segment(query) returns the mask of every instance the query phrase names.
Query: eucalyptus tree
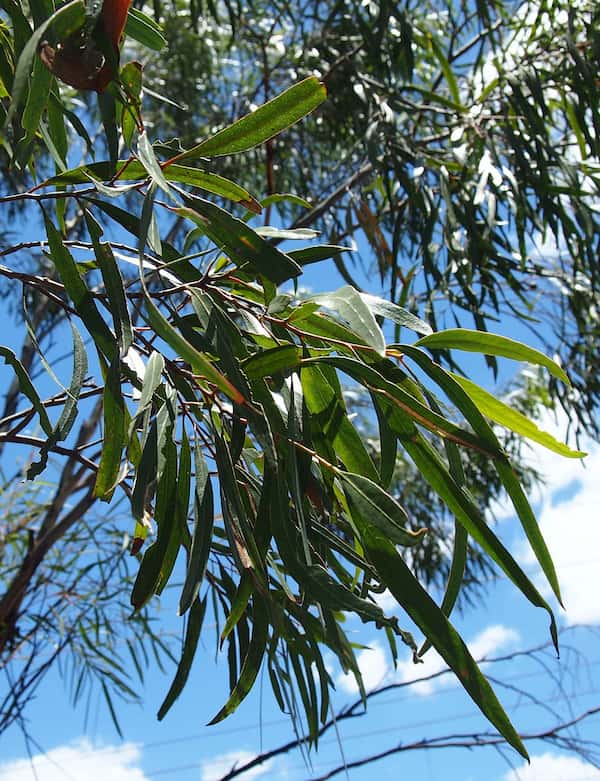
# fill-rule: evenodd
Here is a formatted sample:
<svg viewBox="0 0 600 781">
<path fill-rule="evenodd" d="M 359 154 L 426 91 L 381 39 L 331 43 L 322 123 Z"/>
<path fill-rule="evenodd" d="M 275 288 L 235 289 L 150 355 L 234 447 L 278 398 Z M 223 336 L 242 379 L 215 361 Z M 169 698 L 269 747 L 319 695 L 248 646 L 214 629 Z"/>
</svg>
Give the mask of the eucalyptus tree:
<svg viewBox="0 0 600 781">
<path fill-rule="evenodd" d="M 51 661 L 32 672 L 32 649 L 58 630 L 39 607 L 65 545 L 73 551 L 68 594 L 77 606 L 63 644 L 79 662 L 75 693 L 96 674 L 115 714 L 109 689 L 134 697 L 125 673 L 104 647 L 79 638 L 107 636 L 103 599 L 89 622 L 93 590 L 79 585 L 87 571 L 83 544 L 100 501 L 127 503 L 134 567 L 107 567 L 106 541 L 99 540 L 92 576 L 119 614 L 131 574 L 130 601 L 138 622 L 131 656 L 146 636 L 161 655 L 165 647 L 149 623 L 153 605 L 179 566 L 184 573 L 178 608 L 187 625 L 176 675 L 158 715 L 162 719 L 184 687 L 208 609 L 214 614 L 230 668 L 230 695 L 212 722 L 221 721 L 242 702 L 264 664 L 282 710 L 303 706 L 308 734 L 315 742 L 328 713 L 331 679 L 322 657 L 326 648 L 363 685 L 353 649 L 342 625 L 345 610 L 384 632 L 394 659 L 400 642 L 418 656 L 433 644 L 495 728 L 522 754 L 522 741 L 448 618 L 463 588 L 470 544 L 504 573 L 531 604 L 548 612 L 552 637 L 557 636 L 550 606 L 487 522 L 483 510 L 501 490 L 506 491 L 550 586 L 560 600 L 559 583 L 510 452 L 516 437 L 527 436 L 569 457 L 583 456 L 535 427 L 532 410 L 550 377 L 550 398 L 571 399 L 580 425 L 594 429 L 594 364 L 573 363 L 575 392 L 563 368 L 540 351 L 487 329 L 507 309 L 523 323 L 533 316 L 530 287 L 560 280 L 565 329 L 577 324 L 582 300 L 593 301 L 596 228 L 594 197 L 596 141 L 580 119 L 594 120 L 594 8 L 544 14 L 567 32 L 560 40 L 540 9 L 510 14 L 502 5 L 399 8 L 394 4 L 252 4 L 200 10 L 194 5 L 129 10 L 123 61 L 133 45 L 141 60 L 118 64 L 120 31 L 103 22 L 111 3 L 28 4 L 4 0 L 1 27 L 4 192 L 0 206 L 28 225 L 26 236 L 4 236 L 0 271 L 10 292 L 23 285 L 23 351 L 2 347 L 2 356 L 16 377 L 7 395 L 0 436 L 5 458 L 28 449 L 27 479 L 51 474 L 56 485 L 29 514 L 5 512 L 3 535 L 10 541 L 5 593 L 0 600 L 0 646 L 4 662 L 25 684 L 3 703 L 2 726 L 22 717 L 22 705 Z M 459 353 L 483 353 L 493 369 L 498 359 L 527 361 L 547 374 L 523 395 L 524 416 L 461 373 Z M 360 229 L 369 241 L 386 296 L 356 289 L 343 245 Z M 305 265 L 334 259 L 347 283 L 337 291 L 302 297 L 297 286 Z M 516 45 L 533 58 L 547 42 L 563 60 L 561 80 L 536 62 L 528 82 L 514 64 Z M 371 448 L 350 414 L 342 385 L 348 381 L 361 389 L 378 442 Z M 547 232 L 556 238 L 562 272 L 531 253 Z M 423 498 L 399 502 L 398 468 L 406 478 L 407 467 Z M 375 596 L 387 587 L 399 603 L 399 616 L 384 614 Z M 436 511 L 444 548 L 421 520 L 427 506 Z M 406 615 L 426 638 L 421 649 L 403 623 Z M 447 575 L 441 607 L 427 589 Z M 300 245 L 316 237 L 315 224 L 327 231 L 328 243 Z M 70 339 L 71 372 L 65 377 L 64 339 Z M 95 134 L 95 94 L 97 88 L 102 141 Z M 585 181 L 570 157 L 579 150 Z"/>
</svg>

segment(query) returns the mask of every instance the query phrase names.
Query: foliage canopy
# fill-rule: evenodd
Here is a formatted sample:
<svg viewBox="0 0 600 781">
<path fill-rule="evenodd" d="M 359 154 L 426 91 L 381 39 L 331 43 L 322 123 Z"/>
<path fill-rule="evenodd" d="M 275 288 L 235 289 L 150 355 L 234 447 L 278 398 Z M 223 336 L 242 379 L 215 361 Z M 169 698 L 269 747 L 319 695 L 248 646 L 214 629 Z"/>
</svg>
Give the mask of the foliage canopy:
<svg viewBox="0 0 600 781">
<path fill-rule="evenodd" d="M 597 255 L 597 137 L 586 128 L 598 122 L 593 64 L 598 57 L 597 11 L 583 2 L 571 13 L 523 5 L 514 21 L 502 4 L 431 4 L 430 15 L 389 3 L 317 4 L 253 4 L 228 10 L 229 38 L 216 10 L 187 7 L 191 24 L 174 24 L 178 14 L 156 3 L 155 18 L 132 8 L 125 31 L 142 47 L 170 53 L 148 62 L 144 76 L 150 98 L 161 92 L 176 99 L 146 108 L 141 64 L 129 61 L 98 101 L 104 141 L 92 141 L 93 105 L 61 84 L 38 55 L 45 45 L 64 53 L 78 40 L 99 68 L 111 63 L 111 50 L 97 33 L 101 4 L 2 1 L 0 69 L 6 178 L 0 205 L 28 221 L 28 241 L 3 240 L 1 275 L 22 283 L 28 349 L 19 356 L 7 346 L 0 353 L 16 377 L 1 420 L 0 446 L 35 448 L 26 476 L 37 481 L 50 463 L 60 463 L 57 494 L 25 546 L 17 543 L 0 607 L 0 647 L 6 660 L 28 646 L 19 630 L 34 572 L 96 502 L 127 497 L 133 552 L 140 561 L 130 593 L 134 614 L 144 622 L 152 596 L 163 592 L 179 561 L 185 573 L 178 608 L 188 621 L 179 666 L 158 716 L 163 718 L 184 687 L 209 606 L 217 620 L 230 667 L 230 695 L 211 723 L 221 721 L 243 701 L 264 663 L 281 710 L 295 712 L 300 702 L 312 740 L 328 715 L 331 680 L 322 656 L 326 648 L 363 686 L 353 647 L 342 625 L 345 611 L 384 631 L 395 660 L 399 641 L 418 656 L 434 645 L 487 718 L 516 750 L 527 755 L 518 734 L 448 617 L 461 591 L 470 545 L 501 569 L 531 605 L 547 610 L 556 642 L 553 610 L 484 517 L 490 494 L 473 480 L 483 473 L 509 497 L 549 586 L 560 601 L 559 583 L 503 431 L 535 440 L 568 457 L 584 456 L 536 428 L 531 409 L 515 410 L 464 376 L 459 356 L 475 350 L 495 369 L 497 358 L 526 362 L 549 374 L 551 394 L 566 404 L 570 385 L 566 372 L 543 352 L 488 330 L 505 310 L 524 322 L 531 318 L 530 286 L 558 280 L 569 288 L 555 300 L 566 314 L 556 329 L 581 325 L 582 340 L 562 344 L 578 388 L 570 397 L 581 425 L 592 429 L 597 387 L 592 338 L 599 323 L 580 323 L 585 306 L 595 300 Z M 429 498 L 455 521 L 442 606 L 433 599 L 418 558 L 431 532 L 398 501 L 398 460 L 411 463 Z M 390 296 L 369 295 L 354 285 L 344 242 L 360 229 L 367 238 Z M 305 266 L 333 258 L 348 283 L 333 293 L 304 296 L 297 287 Z M 197 116 L 218 81 L 220 91 L 264 104 L 231 123 L 224 99 L 199 141 Z M 362 392 L 379 443 L 372 447 L 350 412 L 344 387 Z M 235 90 L 252 45 L 264 52 L 259 88 Z M 532 257 L 533 242 L 552 234 L 560 248 L 560 273 Z M 211 47 L 239 58 L 239 65 L 204 69 L 204 90 L 195 88 Z M 72 343 L 72 372 L 66 379 L 53 346 L 41 347 L 48 337 Z M 383 613 L 376 596 L 387 587 L 398 602 L 401 618 Z M 3 706 L 2 726 L 16 718 L 20 705 L 15 697 Z M 297 246 L 316 236 L 315 223 L 332 235 L 329 243 Z M 404 614 L 424 634 L 425 648 L 402 625 Z M 60 504 L 79 495 L 79 509 L 61 516 Z M 19 260 L 35 246 L 42 252 L 28 268 Z M 58 391 L 31 370 L 42 365 Z M 561 62 L 545 68 L 548 45 Z M 452 24 L 449 38 L 438 23 L 442 17 Z M 552 34 L 555 22 L 566 30 L 563 39 Z M 185 125 L 177 101 L 189 105 Z M 515 62 L 516 39 L 525 65 Z M 309 191 L 319 205 L 303 201 Z"/>
</svg>

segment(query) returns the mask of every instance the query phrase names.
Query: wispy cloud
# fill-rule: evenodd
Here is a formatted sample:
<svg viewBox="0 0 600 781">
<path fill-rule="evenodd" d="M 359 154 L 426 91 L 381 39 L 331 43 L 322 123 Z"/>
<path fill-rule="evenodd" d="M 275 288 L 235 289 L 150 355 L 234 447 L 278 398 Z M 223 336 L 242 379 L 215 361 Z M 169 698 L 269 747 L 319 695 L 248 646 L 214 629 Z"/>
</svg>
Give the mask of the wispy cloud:
<svg viewBox="0 0 600 781">
<path fill-rule="evenodd" d="M 112 746 L 96 747 L 87 738 L 70 744 L 57 747 L 44 754 L 35 755 L 32 759 L 22 759 L 0 763 L 0 781 L 79 781 L 83 779 L 87 781 L 147 781 L 147 777 L 139 767 L 141 756 L 139 747 L 131 743 L 125 743 L 120 746 Z"/>
<path fill-rule="evenodd" d="M 551 753 L 546 753 L 539 755 L 531 756 L 531 763 L 510 771 L 502 777 L 502 781 L 538 781 L 542 779 L 546 781 L 600 781 L 600 770 L 588 763 L 576 757 L 560 755 Z"/>
<path fill-rule="evenodd" d="M 234 767 L 242 765 L 254 758 L 255 754 L 249 751 L 243 750 L 238 750 L 225 753 L 203 762 L 201 768 L 201 781 L 216 781 L 228 772 Z M 244 778 L 249 780 L 254 779 L 271 772 L 272 768 L 273 762 L 270 760 L 258 766 L 249 770 L 244 774 Z"/>
<path fill-rule="evenodd" d="M 538 516 L 542 533 L 555 563 L 566 609 L 566 618 L 569 623 L 600 623 L 600 602 L 597 598 L 600 534 L 599 512 L 600 504 L 600 445 L 588 439 L 580 445 L 589 453 L 582 463 L 578 460 L 566 459 L 537 447 L 533 451 L 532 462 L 546 477 L 545 487 L 538 498 L 539 502 Z M 552 432 L 559 438 L 564 437 L 565 419 L 554 421 L 548 419 L 545 426 L 546 430 L 553 428 Z M 533 555 L 522 547 L 521 558 L 528 565 L 535 566 Z"/>
<path fill-rule="evenodd" d="M 394 671 L 387 654 L 379 643 L 375 642 L 370 647 L 357 654 L 357 662 L 363 676 L 366 690 L 368 691 L 386 684 L 410 681 L 417 678 L 425 678 L 441 671 L 448 666 L 434 649 L 430 649 L 423 659 L 423 663 L 415 665 L 410 657 L 400 661 Z M 495 655 L 502 649 L 515 645 L 519 639 L 517 631 L 502 625 L 494 625 L 488 627 L 474 637 L 467 645 L 476 660 Z M 410 688 L 414 693 L 424 696 L 432 694 L 435 690 L 456 683 L 452 675 L 442 678 L 416 683 Z M 340 689 L 350 694 L 357 694 L 358 688 L 352 675 L 342 675 L 338 677 L 336 684 Z"/>
</svg>

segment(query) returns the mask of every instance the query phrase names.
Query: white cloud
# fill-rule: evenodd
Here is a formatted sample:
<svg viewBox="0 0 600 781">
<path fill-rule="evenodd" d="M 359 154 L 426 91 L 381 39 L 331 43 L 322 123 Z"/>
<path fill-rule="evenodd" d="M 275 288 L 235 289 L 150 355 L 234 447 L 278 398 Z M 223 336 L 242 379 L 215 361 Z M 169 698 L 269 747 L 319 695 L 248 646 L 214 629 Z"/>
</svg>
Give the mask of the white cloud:
<svg viewBox="0 0 600 781">
<path fill-rule="evenodd" d="M 411 657 L 399 662 L 395 671 L 388 656 L 376 641 L 370 648 L 362 650 L 357 656 L 357 662 L 362 674 L 366 691 L 391 683 L 411 681 L 417 678 L 425 678 L 446 669 L 447 665 L 434 649 L 430 649 L 425 655 L 421 664 L 414 664 Z M 494 655 L 502 648 L 515 644 L 520 638 L 515 630 L 501 625 L 494 625 L 485 629 L 474 637 L 467 645 L 476 660 Z M 444 677 L 412 684 L 411 691 L 424 696 L 432 694 L 435 689 L 454 684 L 455 680 L 452 674 Z M 358 688 L 353 676 L 341 674 L 336 681 L 337 687 L 350 694 L 357 694 Z"/>
<path fill-rule="evenodd" d="M 510 771 L 503 776 L 502 781 L 560 781 L 600 781 L 600 771 L 591 764 L 576 757 L 558 755 L 550 753 L 531 756 L 531 763 Z"/>
<path fill-rule="evenodd" d="M 372 690 L 385 683 L 390 670 L 390 665 L 386 654 L 379 644 L 375 642 L 368 648 L 362 650 L 356 655 L 358 665 L 362 675 L 365 688 L 368 691 Z M 358 687 L 352 674 L 341 674 L 338 678 L 336 684 L 342 690 L 350 694 L 358 694 Z"/>
<path fill-rule="evenodd" d="M 32 759 L 22 759 L 0 763 L 0 781 L 67 781 L 83 779 L 87 781 L 104 781 L 108 778 L 112 781 L 147 781 L 147 777 L 138 766 L 141 756 L 139 747 L 131 743 L 125 743 L 120 746 L 111 746 L 97 747 L 85 738 L 71 744 L 57 747 L 44 754 L 35 755 Z"/>
<path fill-rule="evenodd" d="M 590 440 L 580 443 L 588 455 L 584 460 L 585 469 L 580 460 L 562 458 L 541 448 L 535 448 L 532 462 L 546 477 L 546 483 L 539 499 L 541 505 L 537 512 L 541 529 L 555 564 L 566 610 L 566 618 L 569 623 L 600 623 L 600 602 L 597 598 L 600 537 L 599 511 L 600 505 L 600 445 Z M 537 566 L 530 550 L 523 544 L 520 553 L 525 564 Z M 565 434 L 560 421 L 553 432 L 559 438 Z"/>
<path fill-rule="evenodd" d="M 232 769 L 233 767 L 245 764 L 254 758 L 255 754 L 249 751 L 243 750 L 239 750 L 222 754 L 215 757 L 202 763 L 201 770 L 201 781 L 216 781 Z M 247 771 L 244 775 L 244 779 L 254 779 L 270 771 L 273 763 L 270 760 Z"/>
<path fill-rule="evenodd" d="M 476 660 L 492 656 L 502 649 L 514 644 L 518 641 L 519 637 L 516 631 L 502 625 L 493 625 L 483 630 L 467 643 L 469 649 Z M 394 681 L 402 682 L 409 681 L 415 678 L 424 678 L 435 674 L 445 669 L 448 666 L 433 647 L 423 656 L 423 663 L 416 666 L 410 658 L 399 663 L 393 677 Z M 458 681 L 451 675 L 417 683 L 410 687 L 412 691 L 423 696 L 427 696 L 433 693 L 436 689 L 444 686 L 455 685 Z"/>
</svg>

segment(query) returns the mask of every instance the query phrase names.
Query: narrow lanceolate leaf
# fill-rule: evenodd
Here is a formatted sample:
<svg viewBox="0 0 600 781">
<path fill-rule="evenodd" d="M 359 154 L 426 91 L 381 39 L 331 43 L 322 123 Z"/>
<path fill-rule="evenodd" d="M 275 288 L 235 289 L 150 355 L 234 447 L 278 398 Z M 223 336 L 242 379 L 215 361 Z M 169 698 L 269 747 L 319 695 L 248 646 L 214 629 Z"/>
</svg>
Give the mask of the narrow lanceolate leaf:
<svg viewBox="0 0 600 781">
<path fill-rule="evenodd" d="M 505 489 L 511 500 L 533 551 L 559 602 L 561 598 L 557 575 L 552 559 L 534 514 L 520 483 L 508 459 L 505 454 L 493 462 Z M 499 446 L 498 440 L 490 426 L 471 397 L 454 378 L 420 350 L 410 345 L 402 348 L 407 356 L 414 360 L 444 391 L 465 417 L 476 433 L 492 446 Z M 542 601 L 535 603 L 547 609 L 552 617 L 551 632 L 555 630 L 554 619 L 548 605 Z M 556 644 L 556 638 L 553 633 L 553 638 Z"/>
<path fill-rule="evenodd" d="M 409 439 L 401 434 L 402 443 L 422 475 L 466 530 L 481 546 L 484 550 L 502 569 L 513 583 L 532 604 L 547 611 L 550 618 L 550 630 L 555 646 L 557 641 L 556 623 L 552 609 L 507 549 L 486 523 L 479 510 L 470 496 L 464 489 L 456 484 L 439 455 L 424 438 L 415 433 Z M 555 576 L 552 582 L 556 582 Z"/>
<path fill-rule="evenodd" d="M 292 344 L 287 344 L 260 352 L 243 362 L 242 367 L 246 375 L 250 379 L 258 379 L 264 377 L 272 376 L 278 372 L 284 371 L 290 371 L 299 365 L 302 349 Z"/>
<path fill-rule="evenodd" d="M 177 533 L 176 515 L 173 510 L 176 500 L 177 472 L 177 449 L 170 436 L 166 439 L 161 455 L 164 461 L 164 468 L 159 480 L 157 491 L 155 518 L 157 526 L 157 539 L 146 551 L 142 560 L 131 594 L 131 603 L 135 610 L 140 609 L 151 597 L 155 592 L 158 584 L 165 573 L 164 565 L 166 556 L 170 546 L 172 535 Z"/>
<path fill-rule="evenodd" d="M 73 339 L 73 368 L 71 382 L 66 394 L 66 400 L 58 420 L 46 442 L 41 448 L 38 460 L 31 463 L 27 471 L 27 479 L 35 479 L 46 467 L 48 455 L 54 445 L 58 442 L 66 439 L 76 419 L 78 402 L 81 389 L 87 373 L 88 366 L 86 353 L 82 338 L 72 322 L 71 327 Z"/>
<path fill-rule="evenodd" d="M 322 294 L 312 297 L 310 300 L 334 312 L 337 317 L 345 321 L 352 330 L 364 339 L 365 343 L 369 345 L 378 353 L 383 356 L 386 348 L 385 339 L 381 330 L 370 308 L 359 293 L 352 286 L 346 285 L 334 292 Z"/>
<path fill-rule="evenodd" d="M 323 261 L 333 257 L 336 257 L 342 253 L 352 251 L 352 248 L 338 245 L 318 245 L 289 251 L 288 255 L 299 264 L 303 266 Z"/>
<path fill-rule="evenodd" d="M 134 421 L 151 405 L 154 395 L 161 383 L 162 373 L 164 369 L 164 358 L 160 352 L 153 351 L 150 356 L 146 365 L 141 392 L 136 412 L 134 417 Z"/>
<path fill-rule="evenodd" d="M 239 677 L 228 700 L 218 713 L 208 724 L 212 725 L 218 723 L 232 713 L 239 705 L 250 691 L 255 681 L 259 671 L 267 644 L 269 624 L 266 609 L 260 598 L 254 598 L 253 603 L 253 625 L 251 638 L 246 655 L 243 662 Z"/>
<path fill-rule="evenodd" d="M 369 294 L 361 292 L 360 295 L 363 300 L 369 307 L 374 314 L 388 319 L 419 334 L 428 335 L 432 333 L 430 325 L 407 310 L 393 303 L 379 297 Z"/>
<path fill-rule="evenodd" d="M 197 440 L 194 448 L 195 464 L 194 518 L 194 529 L 191 548 L 186 573 L 179 604 L 179 614 L 183 615 L 187 611 L 196 595 L 203 580 L 210 552 L 214 520 L 214 508 L 213 491 L 207 467 Z"/>
<path fill-rule="evenodd" d="M 234 202 L 240 203 L 254 211 L 260 211 L 260 205 L 251 193 L 239 184 L 217 174 L 196 168 L 173 164 L 163 169 L 163 174 L 166 181 L 193 186 L 223 197 Z M 129 182 L 142 180 L 148 178 L 148 170 L 138 161 L 119 160 L 116 166 L 107 161 L 103 162 L 92 163 L 69 170 L 50 178 L 44 182 L 44 186 L 63 184 L 88 184 L 90 180 L 106 182 L 111 181 L 118 174 L 117 182 Z"/>
<path fill-rule="evenodd" d="M 121 462 L 122 453 L 126 438 L 125 405 L 121 385 L 120 359 L 117 357 L 110 366 L 107 372 L 103 397 L 104 409 L 104 433 L 102 453 L 94 490 L 95 495 L 104 501 L 110 501 L 118 478 Z"/>
<path fill-rule="evenodd" d="M 259 235 L 245 223 L 209 201 L 178 190 L 187 207 L 175 209 L 177 213 L 192 220 L 203 230 L 208 238 L 238 265 L 250 264 L 258 272 L 277 285 L 301 274 L 301 267 L 287 255 Z"/>
<path fill-rule="evenodd" d="M 139 135 L 138 144 L 138 158 L 154 182 L 171 198 L 173 194 L 166 179 L 155 155 L 154 150 L 145 130 L 144 132 Z"/>
<path fill-rule="evenodd" d="M 332 449 L 348 471 L 364 475 L 376 483 L 378 479 L 378 473 L 360 435 L 350 420 L 342 396 L 330 383 L 326 373 L 327 367 L 311 366 L 303 366 L 301 373 L 301 380 L 305 403 L 311 417 L 311 427 L 314 439 L 324 439 L 328 450 Z"/>
<path fill-rule="evenodd" d="M 395 544 L 406 546 L 414 546 L 420 542 L 428 530 L 424 528 L 415 533 L 408 529 L 404 525 L 408 520 L 406 512 L 394 498 L 375 483 L 362 475 L 339 471 L 338 476 L 343 485 L 352 509 L 379 529 Z"/>
<path fill-rule="evenodd" d="M 33 72 L 30 87 L 27 92 L 27 98 L 21 121 L 23 127 L 27 132 L 28 139 L 33 139 L 38 130 L 40 122 L 48 101 L 53 77 L 43 64 L 39 58 L 34 61 Z"/>
<path fill-rule="evenodd" d="M 126 23 L 125 30 L 126 35 L 132 38 L 148 48 L 159 51 L 166 45 L 167 41 L 163 34 L 160 26 L 149 16 L 135 8 L 130 7 Z"/>
<path fill-rule="evenodd" d="M 116 339 L 99 313 L 90 291 L 81 276 L 78 268 L 68 249 L 64 245 L 60 234 L 48 217 L 44 214 L 45 223 L 51 258 L 55 265 L 65 289 L 75 308 L 91 335 L 97 348 L 111 361 L 116 352 Z"/>
<path fill-rule="evenodd" d="M 503 454 L 498 443 L 492 446 L 490 442 L 457 425 L 419 401 L 396 382 L 388 379 L 372 367 L 354 359 L 341 356 L 324 356 L 304 360 L 303 365 L 312 363 L 329 364 L 337 367 L 378 395 L 380 399 L 387 400 L 396 405 L 418 424 L 446 439 L 448 439 L 466 447 L 471 447 L 493 457 L 498 457 Z M 382 371 L 386 371 L 386 364 L 381 363 Z"/>
<path fill-rule="evenodd" d="M 207 599 L 205 595 L 204 600 L 195 599 L 190 611 L 183 646 L 182 653 L 173 682 L 157 714 L 158 720 L 162 720 L 181 693 L 187 681 L 192 662 L 195 654 L 202 627 L 206 609 Z"/>
<path fill-rule="evenodd" d="M 482 413 L 495 422 L 526 438 L 538 443 L 552 451 L 569 458 L 581 458 L 587 455 L 585 452 L 571 449 L 565 444 L 559 441 L 550 434 L 540 429 L 534 422 L 481 387 L 461 376 L 451 373 L 454 380 L 465 390 Z"/>
<path fill-rule="evenodd" d="M 179 156 L 177 160 L 228 155 L 248 150 L 263 143 L 294 124 L 312 111 L 326 99 L 326 87 L 314 77 L 310 77 L 291 87 L 273 99 L 228 127 Z"/>
<path fill-rule="evenodd" d="M 507 715 L 488 682 L 481 672 L 465 644 L 439 608 L 418 581 L 390 542 L 380 530 L 364 521 L 359 529 L 367 554 L 375 566 L 381 579 L 410 617 L 432 643 L 440 655 L 457 676 L 465 689 L 482 712 L 512 747 L 524 757 L 529 758 L 526 749 Z"/>
<path fill-rule="evenodd" d="M 570 384 L 568 377 L 560 366 L 541 352 L 524 344 L 504 336 L 469 329 L 457 328 L 434 333 L 419 340 L 416 345 L 426 347 L 430 349 L 455 349 L 489 355 L 493 355 L 543 366 L 555 377 L 568 385 Z"/>
<path fill-rule="evenodd" d="M 101 242 L 102 229 L 90 212 L 86 211 L 86 223 L 91 237 L 96 259 L 101 272 L 109 302 L 116 333 L 121 347 L 121 355 L 124 356 L 133 342 L 133 331 L 122 279 L 110 244 L 106 242 Z"/>
<path fill-rule="evenodd" d="M 4 346 L 0 346 L 0 357 L 4 358 L 6 365 L 10 365 L 13 369 L 18 379 L 20 391 L 27 397 L 38 414 L 43 431 L 49 436 L 52 434 L 53 427 L 45 408 L 25 368 L 12 350 Z"/>
<path fill-rule="evenodd" d="M 188 362 L 192 367 L 194 372 L 216 386 L 220 390 L 231 400 L 239 404 L 244 404 L 245 400 L 243 396 L 227 379 L 223 374 L 216 369 L 211 360 L 194 348 L 188 341 L 184 339 L 166 319 L 154 304 L 147 290 L 143 280 L 143 267 L 141 273 L 142 287 L 144 294 L 148 322 L 159 336 L 171 346 L 179 357 Z"/>
<path fill-rule="evenodd" d="M 465 529 L 459 522 L 455 521 L 454 528 L 453 554 L 443 599 L 440 608 L 445 616 L 449 616 L 455 604 L 460 592 L 462 584 L 467 560 L 468 548 L 468 534 Z M 431 641 L 427 638 L 417 652 L 419 656 L 423 656 L 431 646 Z"/>
</svg>

